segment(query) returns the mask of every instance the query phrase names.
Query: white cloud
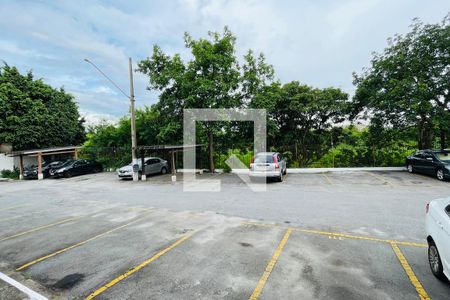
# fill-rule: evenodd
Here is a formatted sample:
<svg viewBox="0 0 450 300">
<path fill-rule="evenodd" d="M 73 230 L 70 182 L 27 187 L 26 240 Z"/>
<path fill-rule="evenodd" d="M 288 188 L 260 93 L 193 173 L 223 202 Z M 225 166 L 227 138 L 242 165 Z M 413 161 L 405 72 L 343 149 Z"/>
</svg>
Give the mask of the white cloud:
<svg viewBox="0 0 450 300">
<path fill-rule="evenodd" d="M 96 86 L 92 91 L 92 92 L 102 94 L 116 95 L 117 93 L 110 88 L 106 86 Z"/>
<path fill-rule="evenodd" d="M 405 0 L 392 1 L 384 0 L 303 1 L 209 0 L 97 1 L 89 0 L 67 1 L 26 1 L 2 0 L 0 58 L 25 71 L 32 68 L 37 78 L 41 77 L 55 87 L 64 86 L 66 90 L 74 94 L 82 110 L 101 115 L 121 116 L 128 112 L 128 101 L 94 69 L 82 60 L 88 57 L 128 94 L 128 57 L 133 57 L 134 67 L 138 61 L 150 55 L 152 44 L 158 44 L 169 54 L 181 53 L 184 59 L 191 57 L 184 47 L 183 34 L 186 30 L 196 38 L 205 37 L 208 31 L 221 31 L 226 24 L 237 37 L 237 54 L 241 55 L 250 48 L 266 54 L 268 62 L 274 65 L 277 77 L 284 82 L 294 80 L 321 87 L 331 85 L 341 87 L 348 92 L 353 90 L 351 74 L 369 63 L 371 51 L 383 49 L 386 38 L 396 33 L 407 31 L 412 18 L 420 17 L 426 22 L 439 22 L 448 10 L 448 0 L 436 0 L 431 4 L 418 0 L 409 1 Z M 154 103 L 157 99 L 157 91 L 147 91 L 148 77 L 135 72 L 135 93 L 138 106 Z"/>
<path fill-rule="evenodd" d="M 12 54 L 19 55 L 32 58 L 40 58 L 51 59 L 55 59 L 55 57 L 51 55 L 34 50 L 28 49 L 25 48 L 20 46 L 16 43 L 11 41 L 5 40 L 0 40 L 0 53 L 3 52 L 11 53 Z"/>
<path fill-rule="evenodd" d="M 85 120 L 85 126 L 87 127 L 99 125 L 104 124 L 112 125 L 116 125 L 119 120 L 118 116 L 114 116 L 109 114 L 103 114 L 91 111 L 80 110 L 80 116 L 84 118 Z"/>
<path fill-rule="evenodd" d="M 379 0 L 367 0 L 363 1 L 357 0 L 353 0 L 345 2 L 338 2 L 337 7 L 333 8 L 330 12 L 326 14 L 326 19 L 333 31 L 332 36 L 333 40 L 337 40 L 352 32 L 352 27 L 355 27 L 364 22 L 365 15 L 371 14 L 372 9 L 373 9 L 383 1 Z"/>
</svg>

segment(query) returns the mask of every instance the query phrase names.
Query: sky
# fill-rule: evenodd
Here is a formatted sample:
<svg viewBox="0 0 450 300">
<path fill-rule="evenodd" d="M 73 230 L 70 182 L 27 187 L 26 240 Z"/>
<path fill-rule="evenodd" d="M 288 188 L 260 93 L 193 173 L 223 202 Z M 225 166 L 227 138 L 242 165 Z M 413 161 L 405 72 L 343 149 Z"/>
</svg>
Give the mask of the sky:
<svg viewBox="0 0 450 300">
<path fill-rule="evenodd" d="M 124 1 L 64 0 L 52 1 L 0 0 L 2 15 L 0 19 L 0 59 L 24 72 L 31 70 L 36 77 L 57 88 L 62 87 L 75 96 L 82 116 L 86 118 L 88 124 L 94 124 L 105 120 L 114 122 L 129 112 L 129 100 L 106 80 L 90 65 L 83 60 L 87 58 L 93 62 L 125 91 L 129 93 L 128 57 L 132 57 L 135 69 L 137 63 L 150 55 L 154 44 L 158 45 L 168 54 L 180 53 L 183 59 L 187 60 L 191 57 L 184 46 L 183 35 L 188 32 L 195 38 L 206 37 L 208 31 L 221 32 L 226 25 L 237 37 L 236 52 L 240 59 L 248 49 L 264 53 L 268 62 L 274 66 L 276 78 L 283 83 L 295 81 L 321 88 L 333 86 L 352 94 L 355 88 L 352 84 L 352 72 L 361 72 L 363 67 L 369 66 L 372 52 L 380 52 L 387 46 L 387 37 L 408 32 L 412 19 L 416 17 L 427 23 L 439 23 L 450 10 L 450 2 L 446 0 L 320 0 L 316 1 L 300 0 L 285 1 L 277 0 L 172 0 Z M 144 74 L 134 73 L 136 102 L 137 107 L 154 104 L 158 99 L 158 92 L 147 90 L 148 79 Z"/>
</svg>

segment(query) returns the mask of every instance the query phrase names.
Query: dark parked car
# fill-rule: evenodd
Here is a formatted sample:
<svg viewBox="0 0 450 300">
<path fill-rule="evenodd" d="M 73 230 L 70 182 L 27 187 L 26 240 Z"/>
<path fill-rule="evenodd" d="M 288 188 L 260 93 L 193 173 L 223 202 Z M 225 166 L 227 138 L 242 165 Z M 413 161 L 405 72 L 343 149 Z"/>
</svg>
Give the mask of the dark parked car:
<svg viewBox="0 0 450 300">
<path fill-rule="evenodd" d="M 50 175 L 57 178 L 60 177 L 64 177 L 68 178 L 74 176 L 102 172 L 103 168 L 101 164 L 95 161 L 81 159 L 69 161 L 60 166 L 60 168 L 56 169 L 50 171 Z"/>
<path fill-rule="evenodd" d="M 50 176 L 49 172 L 51 170 L 60 168 L 65 162 L 63 161 L 56 161 L 48 163 L 44 161 L 43 160 L 42 167 L 42 173 L 44 178 L 46 178 Z M 25 179 L 37 179 L 38 177 L 38 167 L 36 166 L 32 166 L 24 170 L 23 175 Z"/>
<path fill-rule="evenodd" d="M 411 173 L 415 172 L 420 173 L 436 176 L 437 179 L 440 180 L 450 179 L 450 150 L 421 150 L 406 158 L 406 164 L 407 170 Z"/>
</svg>

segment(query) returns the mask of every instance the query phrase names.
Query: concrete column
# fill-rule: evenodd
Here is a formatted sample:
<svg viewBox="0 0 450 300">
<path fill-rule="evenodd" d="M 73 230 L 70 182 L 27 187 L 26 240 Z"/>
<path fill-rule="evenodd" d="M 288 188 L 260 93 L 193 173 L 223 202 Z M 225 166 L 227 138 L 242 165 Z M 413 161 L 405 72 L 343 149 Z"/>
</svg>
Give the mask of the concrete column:
<svg viewBox="0 0 450 300">
<path fill-rule="evenodd" d="M 145 154 L 144 150 L 142 150 L 140 151 L 141 159 L 141 179 L 142 181 L 146 181 L 145 163 Z"/>
<path fill-rule="evenodd" d="M 37 157 L 38 165 L 38 180 L 42 180 L 43 179 L 42 168 L 42 154 L 43 153 L 39 152 Z"/>
<path fill-rule="evenodd" d="M 23 164 L 23 157 L 21 154 L 19 157 L 19 179 L 22 180 L 23 178 L 24 165 Z"/>
<path fill-rule="evenodd" d="M 176 175 L 175 158 L 175 152 L 173 149 L 171 152 L 171 171 L 172 175 L 171 178 L 172 182 L 175 182 L 176 180 Z"/>
</svg>

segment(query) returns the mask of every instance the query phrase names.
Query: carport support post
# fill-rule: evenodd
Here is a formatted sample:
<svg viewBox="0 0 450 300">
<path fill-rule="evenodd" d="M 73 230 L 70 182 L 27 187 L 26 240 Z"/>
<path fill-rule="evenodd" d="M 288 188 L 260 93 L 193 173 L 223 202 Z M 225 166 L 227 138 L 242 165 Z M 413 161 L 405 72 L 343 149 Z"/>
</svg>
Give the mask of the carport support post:
<svg viewBox="0 0 450 300">
<path fill-rule="evenodd" d="M 171 165 L 172 177 L 171 175 L 172 182 L 175 182 L 176 181 L 176 177 L 175 160 L 175 150 L 172 150 L 171 153 Z"/>
<path fill-rule="evenodd" d="M 19 157 L 19 179 L 22 180 L 23 178 L 24 165 L 23 162 L 23 157 L 21 154 Z"/>
<path fill-rule="evenodd" d="M 203 171 L 202 160 L 201 147 L 197 146 L 195 146 L 196 150 L 196 168 L 200 169 L 199 170 L 199 174 L 202 175 L 203 175 Z"/>
<path fill-rule="evenodd" d="M 38 167 L 38 180 L 42 180 L 43 179 L 42 168 L 42 154 L 43 153 L 39 152 L 37 157 Z"/>
<path fill-rule="evenodd" d="M 140 151 L 141 161 L 141 179 L 142 181 L 146 181 L 145 163 L 145 161 L 144 154 L 145 156 L 144 150 L 142 150 Z"/>
</svg>

